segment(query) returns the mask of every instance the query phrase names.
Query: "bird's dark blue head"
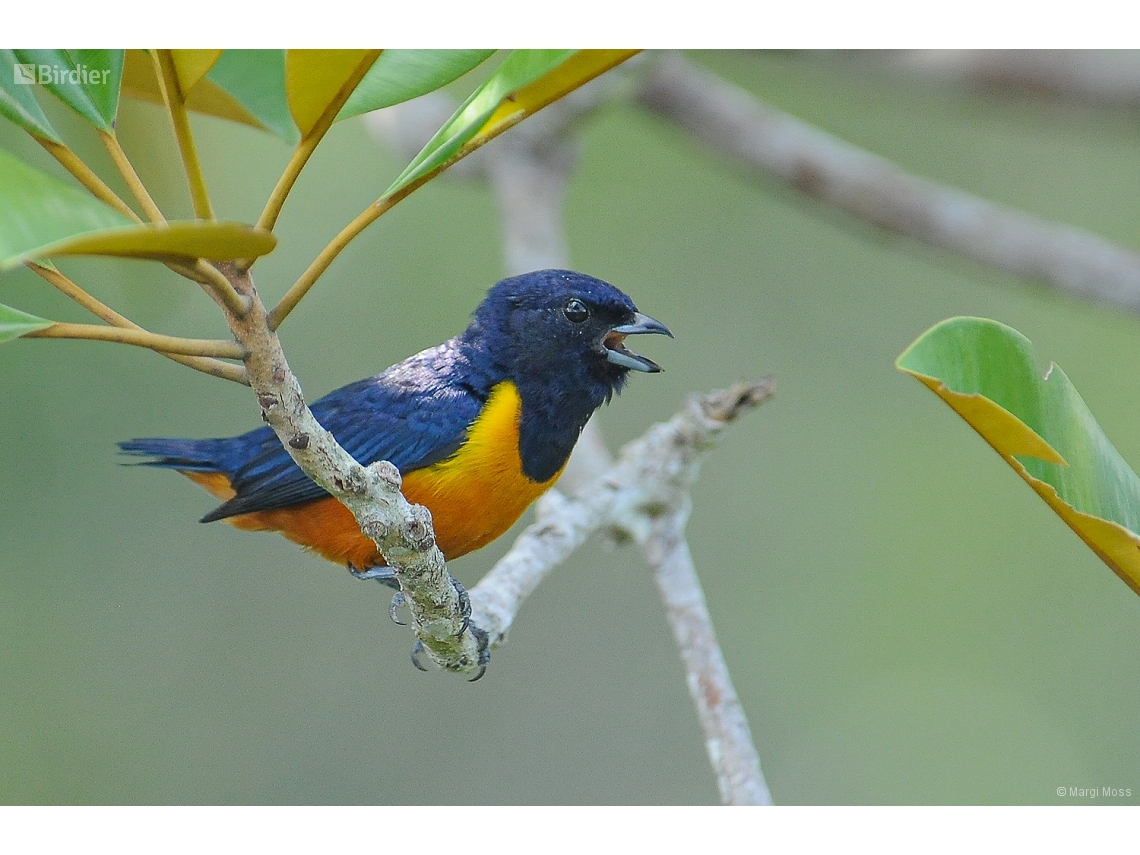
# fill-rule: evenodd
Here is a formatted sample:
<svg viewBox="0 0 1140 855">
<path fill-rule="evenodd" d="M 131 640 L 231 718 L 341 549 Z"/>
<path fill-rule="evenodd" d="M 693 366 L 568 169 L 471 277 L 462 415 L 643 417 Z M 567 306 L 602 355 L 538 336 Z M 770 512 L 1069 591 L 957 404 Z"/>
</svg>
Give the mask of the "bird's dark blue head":
<svg viewBox="0 0 1140 855">
<path fill-rule="evenodd" d="M 638 312 L 630 298 L 607 282 L 584 274 L 563 270 L 542 270 L 506 279 L 492 287 L 460 340 L 480 354 L 477 361 L 494 363 L 497 376 L 514 382 L 523 401 L 520 446 L 525 463 L 528 443 L 550 443 L 552 460 L 560 456 L 554 471 L 561 467 L 590 414 L 621 389 L 630 370 L 654 373 L 661 370 L 654 362 L 629 350 L 624 343 L 625 336 L 650 333 L 671 334 L 663 324 Z M 547 464 L 537 474 L 546 475 Z M 565 433 L 556 438 L 549 431 Z"/>
<path fill-rule="evenodd" d="M 533 377 L 555 383 L 595 402 L 594 409 L 622 387 L 629 370 L 653 373 L 662 370 L 654 362 L 629 350 L 624 343 L 625 336 L 643 333 L 671 334 L 664 325 L 638 312 L 630 297 L 606 282 L 584 274 L 562 270 L 542 270 L 506 279 L 495 285 L 475 312 L 473 322 L 463 337 L 489 345 L 515 384 Z"/>
</svg>

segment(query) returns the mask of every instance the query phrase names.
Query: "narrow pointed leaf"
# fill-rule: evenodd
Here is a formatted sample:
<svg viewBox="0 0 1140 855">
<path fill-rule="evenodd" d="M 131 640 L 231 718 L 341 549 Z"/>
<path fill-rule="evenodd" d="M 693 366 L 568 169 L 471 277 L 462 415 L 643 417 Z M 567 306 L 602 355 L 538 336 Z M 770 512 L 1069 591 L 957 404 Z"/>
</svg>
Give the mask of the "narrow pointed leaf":
<svg viewBox="0 0 1140 855">
<path fill-rule="evenodd" d="M 206 78 L 200 80 L 186 96 L 186 107 L 193 111 L 248 125 L 263 130 L 267 129 L 243 104 L 227 91 L 213 83 L 208 73 Z M 122 83 L 122 93 L 126 96 L 159 104 L 164 103 L 152 60 L 145 50 L 126 50 Z"/>
<path fill-rule="evenodd" d="M 493 54 L 494 50 L 426 50 L 385 50 L 368 71 L 337 116 L 338 121 L 409 100 L 445 86 L 482 63 Z"/>
<path fill-rule="evenodd" d="M 123 50 L 76 49 L 72 50 L 40 49 L 15 50 L 20 62 L 34 64 L 37 70 L 37 82 L 93 125 L 106 131 L 112 130 L 117 110 L 124 57 Z"/>
<path fill-rule="evenodd" d="M 37 76 L 36 68 L 20 61 L 12 49 L 0 49 L 0 114 L 13 123 L 36 136 L 56 142 L 63 142 L 43 113 L 34 95 L 34 82 Z"/>
<path fill-rule="evenodd" d="M 347 98 L 349 93 L 343 90 L 359 81 L 363 65 L 372 65 L 379 52 L 367 50 L 307 50 L 288 50 L 286 58 L 286 92 L 291 114 L 303 137 L 309 134 L 330 105 Z"/>
<path fill-rule="evenodd" d="M 76 235 L 58 242 L 30 249 L 15 257 L 0 259 L 0 267 L 10 267 L 36 257 L 55 257 L 63 255 L 94 255 L 163 260 L 202 258 L 217 261 L 227 261 L 243 258 L 256 258 L 273 251 L 277 242 L 272 233 L 246 224 L 218 221 L 190 220 L 169 222 L 161 225 L 144 224 Z"/>
<path fill-rule="evenodd" d="M 54 322 L 21 311 L 2 304 L 0 304 L 0 343 L 4 343 L 32 332 L 52 326 Z"/>
<path fill-rule="evenodd" d="M 242 224 L 205 221 L 174 222 L 163 226 L 138 225 L 84 191 L 23 163 L 6 152 L 0 151 L 0 268 L 8 268 L 29 260 L 59 255 L 90 254 L 158 258 L 182 257 L 227 260 L 258 257 L 272 250 L 277 242 L 271 233 Z"/>
<path fill-rule="evenodd" d="M 515 92 L 512 97 L 503 101 L 495 112 L 473 138 L 472 142 L 481 144 L 558 99 L 636 54 L 637 50 L 581 50 L 547 74 Z"/>
<path fill-rule="evenodd" d="M 290 112 L 285 90 L 285 50 L 242 50 L 226 49 L 206 76 L 207 80 L 233 97 L 267 130 L 290 144 L 296 144 L 301 138 Z"/>
<path fill-rule="evenodd" d="M 187 96 L 215 64 L 222 53 L 221 49 L 176 49 L 171 51 L 179 84 L 184 96 Z"/>
<path fill-rule="evenodd" d="M 505 98 L 548 73 L 574 54 L 574 50 L 516 50 L 511 53 L 488 79 L 466 100 L 417 155 L 384 194 L 391 195 L 447 162 L 489 119 Z"/>
<path fill-rule="evenodd" d="M 1140 479 L 1117 452 L 1063 371 L 1056 364 L 1039 374 L 1031 343 L 1017 331 L 994 321 L 975 318 L 952 318 L 933 327 L 898 357 L 897 366 L 923 383 L 961 415 L 1122 580 L 1140 595 Z"/>
<path fill-rule="evenodd" d="M 391 196 L 456 158 L 483 144 L 541 108 L 633 55 L 634 51 L 515 50 L 487 81 L 475 91 L 405 169 L 385 192 L 385 196 Z"/>
</svg>

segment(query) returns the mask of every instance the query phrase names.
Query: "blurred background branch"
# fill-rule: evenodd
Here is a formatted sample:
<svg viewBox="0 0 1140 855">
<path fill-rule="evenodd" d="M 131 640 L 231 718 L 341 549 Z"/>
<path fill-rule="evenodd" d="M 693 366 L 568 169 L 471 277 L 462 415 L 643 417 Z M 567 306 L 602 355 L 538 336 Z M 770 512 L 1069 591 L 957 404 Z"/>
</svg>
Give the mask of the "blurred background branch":
<svg viewBox="0 0 1140 855">
<path fill-rule="evenodd" d="M 1079 295 L 1140 312 L 1140 255 L 1085 230 L 1047 220 L 908 173 L 886 159 L 863 150 L 790 115 L 766 105 L 744 91 L 677 54 L 665 54 L 653 64 L 637 97 L 643 107 L 683 128 L 714 151 L 743 165 L 759 178 L 776 182 L 882 229 L 954 252 L 971 259 Z"/>
</svg>

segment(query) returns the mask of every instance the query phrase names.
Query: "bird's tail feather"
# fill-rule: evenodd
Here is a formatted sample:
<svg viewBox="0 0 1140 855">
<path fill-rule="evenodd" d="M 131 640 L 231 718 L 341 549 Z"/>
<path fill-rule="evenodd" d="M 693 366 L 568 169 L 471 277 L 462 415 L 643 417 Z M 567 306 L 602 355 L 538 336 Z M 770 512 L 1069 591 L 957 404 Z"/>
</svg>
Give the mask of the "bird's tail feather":
<svg viewBox="0 0 1140 855">
<path fill-rule="evenodd" d="M 141 456 L 151 456 L 158 459 L 138 461 L 138 465 L 146 465 L 192 472 L 227 472 L 226 459 L 229 444 L 224 440 L 217 439 L 143 438 L 118 443 L 120 451 L 125 454 Z"/>
</svg>

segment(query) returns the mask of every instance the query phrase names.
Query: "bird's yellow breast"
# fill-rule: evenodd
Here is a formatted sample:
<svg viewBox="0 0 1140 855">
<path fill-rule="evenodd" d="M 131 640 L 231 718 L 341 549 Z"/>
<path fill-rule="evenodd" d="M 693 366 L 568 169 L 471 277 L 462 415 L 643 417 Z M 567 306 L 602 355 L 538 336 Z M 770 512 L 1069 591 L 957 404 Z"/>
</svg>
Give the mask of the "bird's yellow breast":
<svg viewBox="0 0 1140 855">
<path fill-rule="evenodd" d="M 460 449 L 448 458 L 424 469 L 408 473 L 404 479 L 404 493 L 409 501 L 425 505 L 432 513 L 440 549 L 449 557 L 478 549 L 506 531 L 538 497 L 554 483 L 561 471 L 546 482 L 534 482 L 523 474 L 519 450 L 519 425 L 522 413 L 522 402 L 515 383 L 506 380 L 494 387 L 481 413 L 468 431 L 468 439 Z"/>
</svg>

